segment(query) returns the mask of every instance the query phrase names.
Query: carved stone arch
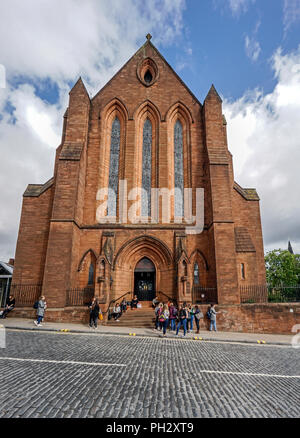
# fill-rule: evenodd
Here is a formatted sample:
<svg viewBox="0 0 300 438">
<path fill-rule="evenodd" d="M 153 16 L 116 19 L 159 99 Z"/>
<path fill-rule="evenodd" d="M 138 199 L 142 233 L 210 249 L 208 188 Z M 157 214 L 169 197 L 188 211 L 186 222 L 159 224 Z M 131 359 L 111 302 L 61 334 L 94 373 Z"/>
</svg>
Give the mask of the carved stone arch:
<svg viewBox="0 0 300 438">
<path fill-rule="evenodd" d="M 126 121 L 129 119 L 129 115 L 128 110 L 125 104 L 119 98 L 115 97 L 106 104 L 103 109 L 100 110 L 100 116 L 101 118 L 105 118 L 109 117 L 110 113 L 117 107 L 118 107 L 119 111 L 122 112 L 123 116 Z"/>
<path fill-rule="evenodd" d="M 199 258 L 201 258 L 205 266 L 207 272 L 209 270 L 209 266 L 206 258 L 204 254 L 198 249 L 196 249 L 191 253 L 189 258 L 192 264 L 194 258 L 198 255 Z"/>
<path fill-rule="evenodd" d="M 207 276 L 209 268 L 207 261 L 204 255 L 200 250 L 196 249 L 191 253 L 190 258 L 191 263 L 192 267 L 191 278 L 191 284 L 195 283 L 194 282 L 194 266 L 196 262 L 197 262 L 199 270 L 199 285 L 203 287 L 205 287 L 207 283 Z"/>
<path fill-rule="evenodd" d="M 128 261 L 130 256 L 133 256 L 138 250 L 142 256 L 146 252 L 147 253 L 146 249 L 152 253 L 161 265 L 170 266 L 173 262 L 171 252 L 165 243 L 159 239 L 155 237 L 148 235 L 144 235 L 129 240 L 122 245 L 117 252 L 113 262 L 113 269 L 115 270 L 117 264 L 121 265 L 123 260 Z M 155 263 L 151 257 L 152 262 Z"/>
<path fill-rule="evenodd" d="M 142 187 L 143 143 L 143 139 L 144 125 L 147 119 L 150 121 L 152 130 L 151 159 L 151 187 L 153 188 L 158 187 L 159 169 L 159 124 L 161 119 L 161 115 L 157 107 L 150 101 L 146 100 L 140 105 L 136 109 L 134 113 L 135 129 L 135 142 L 134 165 L 135 172 L 134 179 L 135 177 L 134 186 L 137 187 Z"/>
<path fill-rule="evenodd" d="M 145 101 L 138 105 L 134 111 L 133 114 L 133 119 L 136 120 L 140 117 L 140 115 L 144 113 L 146 111 L 152 112 L 154 116 L 155 118 L 156 116 L 157 122 L 163 121 L 162 120 L 162 118 L 161 113 L 157 106 L 151 101 L 149 100 L 145 100 Z"/>
<path fill-rule="evenodd" d="M 177 114 L 181 114 L 184 119 L 190 124 L 194 124 L 194 118 L 193 120 L 192 114 L 188 107 L 183 103 L 179 101 L 170 106 L 166 113 L 164 120 L 167 122 L 173 119 Z"/>
<path fill-rule="evenodd" d="M 79 264 L 78 263 L 78 268 L 77 270 L 78 272 L 81 271 L 82 266 L 85 259 L 88 253 L 91 253 L 92 257 L 93 257 L 95 262 L 96 262 L 98 257 L 95 251 L 91 248 L 86 251 L 85 252 L 81 258 Z"/>
</svg>

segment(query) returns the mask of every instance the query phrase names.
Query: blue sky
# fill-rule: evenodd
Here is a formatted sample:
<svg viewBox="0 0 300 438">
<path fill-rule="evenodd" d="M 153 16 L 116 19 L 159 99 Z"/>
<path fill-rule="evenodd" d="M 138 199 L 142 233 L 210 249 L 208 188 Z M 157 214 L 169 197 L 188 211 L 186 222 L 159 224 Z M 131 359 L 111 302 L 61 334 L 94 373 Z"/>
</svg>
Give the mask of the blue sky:
<svg viewBox="0 0 300 438">
<path fill-rule="evenodd" d="M 266 250 L 287 246 L 287 240 L 291 239 L 294 249 L 300 253 L 299 199 L 300 125 L 300 0 L 146 0 L 86 0 L 82 3 L 75 0 L 46 0 L 39 2 L 32 0 L 1 0 L 0 5 L 0 183 L 5 189 L 0 194 L 0 259 L 6 260 L 14 254 L 23 193 L 28 183 L 43 183 L 52 176 L 55 150 L 60 141 L 63 115 L 68 104 L 68 91 L 81 75 L 90 94 L 94 95 L 144 42 L 146 33 L 151 32 L 153 43 L 202 103 L 213 82 L 223 101 L 223 111 L 227 119 L 229 148 L 234 155 L 235 180 L 245 187 L 256 187 L 261 198 L 261 209 L 265 246 Z"/>
</svg>

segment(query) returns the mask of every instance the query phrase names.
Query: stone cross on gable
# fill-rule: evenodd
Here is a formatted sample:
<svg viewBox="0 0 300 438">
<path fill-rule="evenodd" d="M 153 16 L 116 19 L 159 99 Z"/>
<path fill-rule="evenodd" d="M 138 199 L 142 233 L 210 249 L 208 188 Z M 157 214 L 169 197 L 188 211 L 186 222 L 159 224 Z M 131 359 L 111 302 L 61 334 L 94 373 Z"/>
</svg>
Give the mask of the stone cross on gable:
<svg viewBox="0 0 300 438">
<path fill-rule="evenodd" d="M 146 36 L 147 40 L 150 41 L 152 37 L 152 36 L 149 32 Z"/>
</svg>

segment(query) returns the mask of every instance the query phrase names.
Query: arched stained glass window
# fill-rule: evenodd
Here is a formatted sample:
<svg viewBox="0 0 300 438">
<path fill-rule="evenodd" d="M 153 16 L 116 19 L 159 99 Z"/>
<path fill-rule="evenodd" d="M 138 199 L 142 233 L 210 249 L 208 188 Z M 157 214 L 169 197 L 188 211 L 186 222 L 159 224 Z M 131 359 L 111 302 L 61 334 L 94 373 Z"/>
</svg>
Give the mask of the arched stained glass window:
<svg viewBox="0 0 300 438">
<path fill-rule="evenodd" d="M 184 185 L 183 162 L 183 131 L 181 122 L 178 119 L 174 128 L 174 190 L 175 188 L 174 195 L 174 217 L 183 217 L 183 195 Z"/>
<path fill-rule="evenodd" d="M 194 284 L 199 284 L 199 267 L 197 261 L 194 265 Z"/>
<path fill-rule="evenodd" d="M 108 195 L 108 216 L 116 216 L 116 207 L 118 187 L 119 171 L 119 165 L 120 143 L 120 120 L 116 117 L 113 122 L 112 126 L 111 135 L 110 157 L 109 170 Z"/>
<path fill-rule="evenodd" d="M 143 138 L 142 161 L 142 185 L 141 214 L 142 216 L 147 217 L 151 216 L 151 176 L 152 154 L 152 125 L 149 119 L 147 118 L 144 124 L 143 131 Z"/>
<path fill-rule="evenodd" d="M 91 285 L 94 283 L 94 267 L 93 263 L 91 263 L 89 269 L 89 271 L 88 284 Z"/>
</svg>

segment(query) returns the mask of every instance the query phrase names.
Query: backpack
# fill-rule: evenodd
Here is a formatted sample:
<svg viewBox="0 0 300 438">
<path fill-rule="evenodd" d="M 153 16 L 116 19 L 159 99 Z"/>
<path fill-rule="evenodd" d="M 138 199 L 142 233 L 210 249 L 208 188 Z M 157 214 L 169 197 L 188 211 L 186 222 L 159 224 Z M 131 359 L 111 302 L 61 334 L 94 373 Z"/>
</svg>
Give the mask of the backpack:
<svg viewBox="0 0 300 438">
<path fill-rule="evenodd" d="M 211 310 L 209 309 L 206 314 L 209 320 L 210 318 L 211 320 Z"/>
<path fill-rule="evenodd" d="M 36 301 L 33 306 L 34 309 L 38 309 L 38 307 L 39 301 Z"/>
</svg>

